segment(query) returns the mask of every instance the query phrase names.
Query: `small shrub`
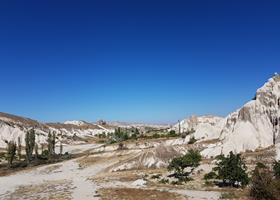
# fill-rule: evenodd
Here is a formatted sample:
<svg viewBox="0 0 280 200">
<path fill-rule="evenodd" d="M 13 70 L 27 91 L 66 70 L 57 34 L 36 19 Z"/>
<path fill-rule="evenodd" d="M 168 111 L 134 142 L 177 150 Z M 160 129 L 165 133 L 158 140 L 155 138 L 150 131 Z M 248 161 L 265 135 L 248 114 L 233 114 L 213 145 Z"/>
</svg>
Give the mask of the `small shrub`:
<svg viewBox="0 0 280 200">
<path fill-rule="evenodd" d="M 175 131 L 176 130 L 171 130 L 168 134 L 169 137 L 174 137 L 178 136 Z"/>
<path fill-rule="evenodd" d="M 171 184 L 174 185 L 182 185 L 182 182 L 180 181 L 172 181 Z"/>
<path fill-rule="evenodd" d="M 277 179 L 273 178 L 272 172 L 266 167 L 261 166 L 261 167 L 257 165 L 253 172 L 252 179 L 252 181 L 250 191 L 250 196 L 255 200 L 275 200 L 279 199 L 280 193 L 280 189 L 279 187 L 280 183 L 279 179 Z"/>
<path fill-rule="evenodd" d="M 280 161 L 275 161 L 273 167 L 274 174 L 276 177 L 280 178 Z"/>
<path fill-rule="evenodd" d="M 204 184 L 206 185 L 204 186 L 209 186 L 210 187 L 214 186 L 213 182 L 206 180 Z"/>
<path fill-rule="evenodd" d="M 118 146 L 118 150 L 123 150 L 125 147 L 123 143 L 119 143 Z"/>
<path fill-rule="evenodd" d="M 151 179 L 158 179 L 162 176 L 159 174 L 154 174 L 156 175 L 153 175 L 152 174 Z"/>
<path fill-rule="evenodd" d="M 204 175 L 204 180 L 209 180 L 217 178 L 217 177 L 216 173 L 212 171 L 213 172 L 210 172 Z"/>
<path fill-rule="evenodd" d="M 41 157 L 47 159 L 49 156 L 49 151 L 45 149 L 45 151 L 44 149 L 41 155 Z"/>
<path fill-rule="evenodd" d="M 162 178 L 159 182 L 159 183 L 164 184 L 168 184 L 169 183 L 169 179 L 166 179 Z"/>
<path fill-rule="evenodd" d="M 188 144 L 193 144 L 197 141 L 194 136 L 192 136 L 189 141 Z"/>
</svg>

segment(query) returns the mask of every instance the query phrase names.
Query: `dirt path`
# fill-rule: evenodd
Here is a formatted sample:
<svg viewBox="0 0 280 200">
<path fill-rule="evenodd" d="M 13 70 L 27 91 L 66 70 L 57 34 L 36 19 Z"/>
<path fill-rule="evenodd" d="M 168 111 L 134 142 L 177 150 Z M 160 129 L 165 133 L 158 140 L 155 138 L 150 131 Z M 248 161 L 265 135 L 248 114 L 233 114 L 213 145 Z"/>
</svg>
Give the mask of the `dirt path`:
<svg viewBox="0 0 280 200">
<path fill-rule="evenodd" d="M 31 199 L 77 199 L 77 200 L 81 199 L 85 200 L 92 199 L 99 199 L 94 197 L 96 195 L 97 185 L 92 181 L 87 179 L 96 175 L 96 174 L 110 165 L 110 162 L 102 163 L 98 163 L 87 168 L 81 168 L 78 161 L 80 158 L 77 159 L 71 160 L 63 162 L 35 168 L 28 171 L 23 171 L 13 174 L 9 176 L 0 177 L 0 199 Z M 98 147 L 98 145 L 86 145 L 76 146 L 77 151 L 85 151 L 94 148 Z M 68 184 L 63 188 L 64 183 Z M 45 190 L 41 190 L 40 188 L 45 188 Z M 52 196 L 48 196 L 50 192 Z M 72 147 L 70 148 L 76 150 L 76 149 Z"/>
<path fill-rule="evenodd" d="M 25 199 L 31 192 L 33 188 L 42 186 L 47 183 L 49 185 L 53 185 L 52 189 L 53 193 L 61 193 L 59 185 L 55 185 L 54 183 L 59 182 L 67 182 L 69 187 L 66 191 L 64 188 L 64 196 L 70 196 L 71 193 L 71 198 L 63 198 L 66 199 L 75 199 L 79 200 L 82 199 L 84 200 L 99 199 L 94 197 L 96 194 L 97 186 L 94 181 L 88 179 L 95 176 L 99 172 L 107 167 L 111 162 L 98 164 L 85 168 L 81 168 L 77 160 L 79 159 L 75 159 L 61 163 L 40 167 L 29 172 L 23 172 L 8 176 L 0 178 L 0 199 L 12 199 L 13 196 L 17 196 L 21 199 Z M 43 191 L 41 191 L 36 194 L 33 199 L 40 199 L 38 198 L 48 195 Z M 23 194 L 17 195 L 20 191 Z"/>
</svg>

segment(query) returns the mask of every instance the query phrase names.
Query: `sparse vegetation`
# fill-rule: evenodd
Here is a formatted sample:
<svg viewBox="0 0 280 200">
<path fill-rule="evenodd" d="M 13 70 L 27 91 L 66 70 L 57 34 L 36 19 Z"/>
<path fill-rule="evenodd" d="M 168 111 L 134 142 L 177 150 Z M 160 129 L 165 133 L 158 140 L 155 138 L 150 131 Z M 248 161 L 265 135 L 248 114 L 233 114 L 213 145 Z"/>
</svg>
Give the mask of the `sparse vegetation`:
<svg viewBox="0 0 280 200">
<path fill-rule="evenodd" d="M 28 131 L 27 132 L 25 136 L 25 144 L 26 156 L 26 160 L 29 164 L 30 162 L 31 161 L 34 148 L 35 144 L 35 139 L 36 135 L 34 129 L 32 129 Z"/>
<path fill-rule="evenodd" d="M 236 194 L 235 196 L 234 192 L 223 192 L 220 197 L 219 199 L 228 199 L 226 200 L 231 199 L 235 199 L 236 198 Z"/>
<path fill-rule="evenodd" d="M 38 149 L 38 144 L 36 142 L 35 147 L 35 157 L 37 160 L 39 156 Z"/>
<path fill-rule="evenodd" d="M 197 141 L 193 135 L 191 138 L 190 136 L 190 139 L 188 143 L 189 144 L 193 144 Z"/>
<path fill-rule="evenodd" d="M 63 153 L 63 146 L 61 141 L 60 143 L 60 155 L 64 154 Z"/>
<path fill-rule="evenodd" d="M 159 174 L 155 174 L 151 176 L 151 179 L 158 179 L 162 176 Z"/>
<path fill-rule="evenodd" d="M 178 179 L 181 182 L 185 182 L 189 180 L 190 180 L 190 175 L 193 171 L 195 168 L 199 166 L 201 160 L 201 156 L 199 152 L 191 149 L 190 151 L 183 156 L 175 158 L 171 161 L 168 167 L 168 170 L 174 172 L 174 173 L 170 175 L 170 177 L 174 177 Z M 185 170 L 188 169 L 188 171 Z"/>
<path fill-rule="evenodd" d="M 56 139 L 56 135 L 54 131 L 51 135 L 51 131 L 50 133 L 49 131 L 47 140 L 48 146 L 48 156 L 50 160 L 55 154 L 55 149 Z"/>
<path fill-rule="evenodd" d="M 212 171 L 204 175 L 204 180 L 209 180 L 217 178 L 217 176 L 215 172 Z"/>
<path fill-rule="evenodd" d="M 216 166 L 213 170 L 213 171 L 216 175 L 217 179 L 218 179 L 222 180 L 222 184 L 219 186 L 229 186 L 233 187 L 246 186 L 249 182 L 249 178 L 247 172 L 246 173 L 247 168 L 240 154 L 233 154 L 233 152 L 230 152 L 228 156 L 220 155 L 216 157 L 217 161 Z M 211 174 L 212 177 L 215 174 Z"/>
<path fill-rule="evenodd" d="M 129 135 L 127 131 L 123 130 L 119 127 L 120 128 L 115 129 L 115 131 L 112 135 L 111 137 L 111 141 L 116 142 L 121 142 L 129 139 Z"/>
<path fill-rule="evenodd" d="M 12 165 L 14 158 L 16 154 L 16 143 L 12 141 L 11 141 L 7 143 L 7 154 L 8 166 L 11 167 L 12 167 Z"/>
<path fill-rule="evenodd" d="M 18 159 L 21 160 L 21 149 L 22 151 L 21 139 L 22 138 L 18 137 L 18 145 L 17 149 Z"/>
<path fill-rule="evenodd" d="M 106 143 L 110 144 L 122 142 L 129 140 L 148 139 L 170 138 L 175 137 L 182 137 L 173 130 L 169 131 L 169 132 L 161 130 L 150 130 L 145 133 L 140 133 L 139 129 L 137 128 L 131 127 L 133 128 L 120 128 L 120 127 L 115 129 L 114 133 L 106 133 L 108 134 L 102 133 L 97 135 L 99 144 L 100 143 Z"/>
<path fill-rule="evenodd" d="M 280 178 L 280 161 L 275 161 L 273 167 L 274 175 L 278 178 Z"/>
<path fill-rule="evenodd" d="M 52 151 L 53 155 L 55 155 L 55 151 L 56 139 L 56 134 L 57 133 L 53 132 L 52 137 L 52 149 L 53 147 Z"/>
<path fill-rule="evenodd" d="M 280 193 L 280 180 L 277 176 L 273 176 L 273 172 L 271 172 L 269 168 L 263 164 L 257 164 L 253 172 L 252 178 L 252 182 L 250 192 L 250 196 L 255 200 L 275 200 L 279 199 Z"/>
<path fill-rule="evenodd" d="M 163 179 L 160 179 L 159 183 L 164 184 L 168 184 L 169 183 L 169 179 L 161 178 Z"/>
</svg>

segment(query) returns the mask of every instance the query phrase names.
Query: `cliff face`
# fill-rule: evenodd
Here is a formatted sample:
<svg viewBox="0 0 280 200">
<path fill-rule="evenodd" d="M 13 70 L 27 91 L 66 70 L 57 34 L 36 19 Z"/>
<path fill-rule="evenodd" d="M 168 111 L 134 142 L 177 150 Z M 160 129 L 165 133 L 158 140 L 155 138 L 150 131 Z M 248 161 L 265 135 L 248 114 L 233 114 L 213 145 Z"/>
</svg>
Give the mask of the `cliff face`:
<svg viewBox="0 0 280 200">
<path fill-rule="evenodd" d="M 224 127 L 222 128 L 220 138 L 221 142 L 215 145 L 212 145 L 203 151 L 203 154 L 207 156 L 214 156 L 221 153 L 227 154 L 231 151 L 239 152 L 243 152 L 247 150 L 254 150 L 258 148 L 263 148 L 268 147 L 278 142 L 280 136 L 279 134 L 280 100 L 280 76 L 276 73 L 272 78 L 267 81 L 262 87 L 257 90 L 255 99 L 248 102 L 240 109 L 232 113 L 226 117 L 226 122 Z"/>
</svg>

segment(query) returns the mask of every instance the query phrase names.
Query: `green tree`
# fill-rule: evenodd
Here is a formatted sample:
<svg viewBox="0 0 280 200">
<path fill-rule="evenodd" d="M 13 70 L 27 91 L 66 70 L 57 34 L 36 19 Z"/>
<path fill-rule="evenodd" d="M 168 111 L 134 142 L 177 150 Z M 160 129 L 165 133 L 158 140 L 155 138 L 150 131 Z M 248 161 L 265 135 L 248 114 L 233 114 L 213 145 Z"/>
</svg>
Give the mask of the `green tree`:
<svg viewBox="0 0 280 200">
<path fill-rule="evenodd" d="M 35 158 L 38 159 L 38 154 L 39 156 L 38 151 L 38 144 L 36 142 L 35 147 Z"/>
<path fill-rule="evenodd" d="M 30 139 L 29 134 L 30 134 L 28 130 L 27 133 L 25 135 L 25 146 L 26 156 L 26 160 L 29 164 L 30 160 L 30 156 L 29 158 L 30 154 L 30 147 L 29 142 L 30 144 L 29 139 Z"/>
<path fill-rule="evenodd" d="M 21 149 L 22 151 L 21 139 L 22 138 L 18 137 L 18 148 L 17 149 L 18 159 L 21 160 Z"/>
<path fill-rule="evenodd" d="M 184 155 L 180 157 L 175 158 L 169 163 L 168 170 L 174 172 L 171 176 L 173 176 L 179 180 L 180 181 L 186 181 L 190 180 L 189 177 L 195 168 L 199 166 L 201 159 L 202 158 L 199 152 L 199 151 L 194 150 L 190 149 L 189 152 Z M 188 169 L 188 171 L 185 170 Z"/>
<path fill-rule="evenodd" d="M 273 167 L 274 175 L 278 178 L 280 178 L 280 161 L 275 161 L 273 165 Z"/>
<path fill-rule="evenodd" d="M 51 158 L 52 154 L 53 156 L 52 150 L 53 152 L 53 140 L 51 132 L 50 133 L 49 131 L 47 140 L 48 146 L 48 152 L 47 150 L 49 158 Z"/>
<path fill-rule="evenodd" d="M 8 166 L 11 167 L 12 167 L 12 165 L 14 158 L 16 154 L 16 143 L 12 141 L 11 141 L 7 143 L 7 154 Z"/>
<path fill-rule="evenodd" d="M 25 142 L 26 158 L 27 162 L 30 163 L 35 145 L 35 139 L 36 135 L 34 129 L 32 129 L 28 131 L 27 132 L 25 136 Z"/>
<path fill-rule="evenodd" d="M 53 150 L 52 148 L 52 153 L 55 154 L 55 150 L 56 138 L 56 134 L 57 133 L 53 132 L 52 139 L 52 146 Z"/>
<path fill-rule="evenodd" d="M 32 129 L 30 131 L 29 137 L 31 138 L 29 139 L 30 145 L 29 143 L 30 147 L 30 156 L 31 158 L 35 147 L 35 140 L 36 136 L 35 131 L 36 130 Z"/>
<path fill-rule="evenodd" d="M 223 180 L 224 185 L 237 186 L 239 185 L 244 186 L 248 184 L 249 182 L 249 178 L 247 173 L 246 172 L 247 168 L 240 154 L 233 154 L 233 152 L 230 152 L 228 156 L 226 158 L 224 155 L 220 155 L 215 159 L 217 159 L 216 166 L 214 169 L 215 172 L 217 172 L 217 178 Z"/>
<path fill-rule="evenodd" d="M 116 130 L 115 128 L 115 131 L 113 135 L 112 134 L 112 139 L 117 142 L 121 142 L 129 139 L 129 136 L 126 130 L 122 130 L 119 126 Z"/>
<path fill-rule="evenodd" d="M 63 146 L 61 140 L 60 142 L 60 155 L 64 154 L 63 153 Z"/>
</svg>

